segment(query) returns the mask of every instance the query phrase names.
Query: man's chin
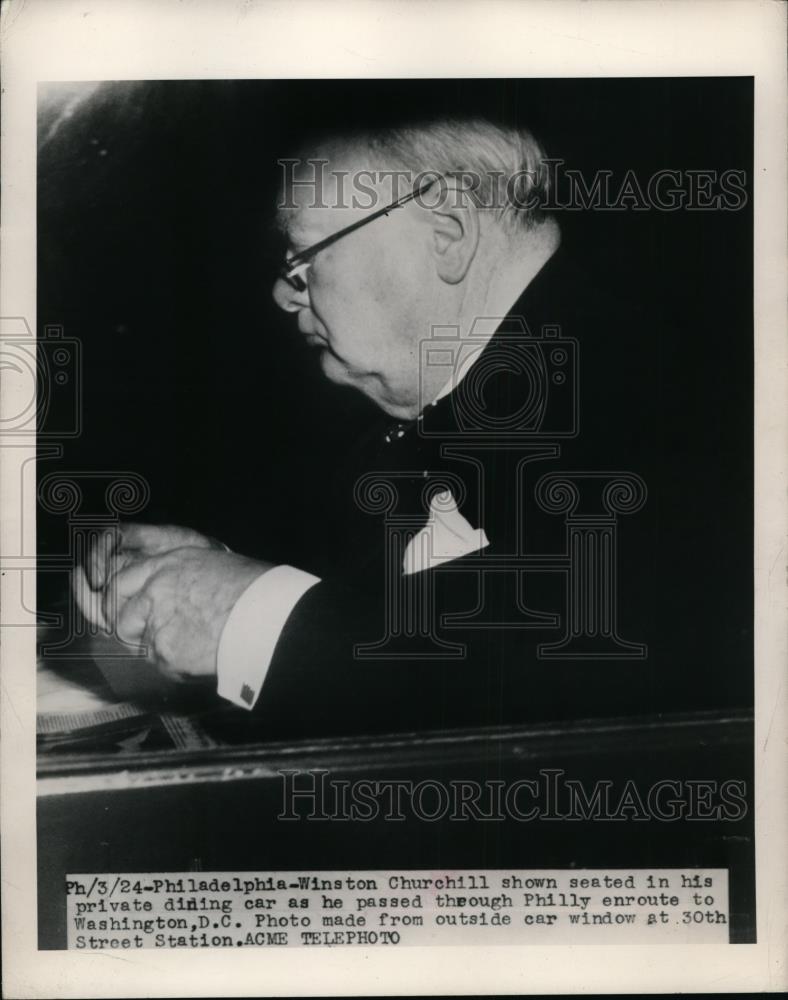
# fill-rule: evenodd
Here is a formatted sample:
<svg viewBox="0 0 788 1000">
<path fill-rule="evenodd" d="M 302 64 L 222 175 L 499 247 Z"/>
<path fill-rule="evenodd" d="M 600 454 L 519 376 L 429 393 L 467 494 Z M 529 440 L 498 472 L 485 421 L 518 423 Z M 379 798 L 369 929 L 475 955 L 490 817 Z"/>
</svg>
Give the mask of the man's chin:
<svg viewBox="0 0 788 1000">
<path fill-rule="evenodd" d="M 320 365 L 324 375 L 331 381 L 337 384 L 353 388 L 365 395 L 382 411 L 397 420 L 406 421 L 416 419 L 419 411 L 418 405 L 403 405 L 390 399 L 379 376 L 372 373 L 363 373 L 353 372 L 345 363 L 340 361 L 329 349 L 323 349 L 320 355 Z"/>
<path fill-rule="evenodd" d="M 330 381 L 344 385 L 351 385 L 359 387 L 358 380 L 353 374 L 345 363 L 339 360 L 323 342 L 320 346 L 319 364 L 323 373 Z"/>
</svg>

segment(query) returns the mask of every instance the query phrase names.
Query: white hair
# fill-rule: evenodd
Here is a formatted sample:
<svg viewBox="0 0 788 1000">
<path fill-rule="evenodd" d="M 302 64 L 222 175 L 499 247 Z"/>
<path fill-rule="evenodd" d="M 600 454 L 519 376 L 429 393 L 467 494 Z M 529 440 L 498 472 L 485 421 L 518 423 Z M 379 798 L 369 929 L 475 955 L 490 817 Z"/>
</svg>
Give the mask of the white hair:
<svg viewBox="0 0 788 1000">
<path fill-rule="evenodd" d="M 297 208 L 290 185 L 314 185 L 315 197 L 322 189 L 315 180 L 329 163 L 347 161 L 376 167 L 380 175 L 392 181 L 392 174 L 398 175 L 394 187 L 387 186 L 387 201 L 392 201 L 439 177 L 459 182 L 451 188 L 460 192 L 458 199 L 470 198 L 479 209 L 488 211 L 510 236 L 535 228 L 545 220 L 550 190 L 550 176 L 545 151 L 528 130 L 496 124 L 483 118 L 446 118 L 440 117 L 422 123 L 335 133 L 313 147 L 311 155 L 279 161 L 285 170 L 283 187 L 280 191 L 276 226 L 287 234 L 292 214 Z M 311 178 L 295 181 L 294 167 L 311 174 Z M 359 176 L 369 177 L 376 172 L 361 168 Z M 424 203 L 432 203 L 433 194 L 424 194 Z M 341 203 L 343 196 L 338 191 L 335 195 Z"/>
<path fill-rule="evenodd" d="M 511 229 L 529 229 L 543 220 L 549 193 L 549 172 L 543 147 L 527 130 L 500 125 L 481 118 L 459 119 L 446 118 L 421 124 L 368 133 L 360 137 L 373 153 L 415 172 L 462 178 L 464 187 L 477 205 L 494 211 L 502 224 Z"/>
</svg>

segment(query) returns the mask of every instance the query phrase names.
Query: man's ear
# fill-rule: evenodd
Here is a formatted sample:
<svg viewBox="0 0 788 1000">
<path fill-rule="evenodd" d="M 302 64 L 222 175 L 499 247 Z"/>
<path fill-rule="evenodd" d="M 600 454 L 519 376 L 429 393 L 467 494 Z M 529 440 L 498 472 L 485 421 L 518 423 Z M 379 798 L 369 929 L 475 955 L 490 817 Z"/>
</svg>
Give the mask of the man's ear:
<svg viewBox="0 0 788 1000">
<path fill-rule="evenodd" d="M 443 191 L 440 203 L 431 209 L 432 247 L 437 273 L 444 282 L 456 284 L 463 280 L 476 253 L 480 236 L 478 210 L 468 193 L 450 186 Z"/>
</svg>

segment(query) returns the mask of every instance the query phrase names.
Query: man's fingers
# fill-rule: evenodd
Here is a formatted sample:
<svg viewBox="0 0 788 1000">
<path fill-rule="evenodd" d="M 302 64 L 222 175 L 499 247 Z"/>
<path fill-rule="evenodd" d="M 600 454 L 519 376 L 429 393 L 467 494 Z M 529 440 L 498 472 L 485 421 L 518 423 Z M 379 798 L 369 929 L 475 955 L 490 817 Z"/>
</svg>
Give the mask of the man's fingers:
<svg viewBox="0 0 788 1000">
<path fill-rule="evenodd" d="M 140 593 L 153 573 L 159 568 L 160 558 L 151 558 L 143 560 L 134 561 L 114 574 L 109 580 L 102 594 L 101 607 L 105 620 L 117 625 L 128 601 Z"/>
<path fill-rule="evenodd" d="M 117 551 L 109 558 L 105 572 L 105 580 L 104 587 L 110 586 L 113 578 L 126 569 L 133 565 L 145 562 L 147 558 L 152 558 L 155 556 L 146 556 L 138 551 L 130 551 L 123 549 Z"/>
<path fill-rule="evenodd" d="M 193 530 L 170 525 L 160 526 L 129 522 L 114 526 L 99 535 L 87 555 L 84 565 L 88 583 L 93 590 L 100 590 L 106 586 L 113 575 L 140 559 L 164 554 L 181 547 L 196 547 L 201 548 L 224 547 Z"/>
<path fill-rule="evenodd" d="M 106 630 L 108 626 L 103 611 L 102 593 L 91 588 L 84 570 L 82 566 L 77 566 L 71 576 L 71 588 L 78 606 L 85 619 L 92 624 Z"/>
<path fill-rule="evenodd" d="M 123 604 L 116 625 L 116 634 L 121 641 L 136 645 L 142 645 L 145 635 L 152 607 L 152 600 L 144 591 L 135 594 L 127 599 Z M 149 655 L 153 652 L 149 650 Z"/>
<path fill-rule="evenodd" d="M 166 533 L 167 529 L 161 526 L 130 522 L 121 524 L 123 543 L 123 549 L 136 549 L 153 552 L 159 551 L 163 544 L 162 535 Z"/>
<path fill-rule="evenodd" d="M 108 565 L 111 558 L 119 544 L 120 538 L 117 528 L 112 528 L 102 532 L 91 548 L 85 561 L 85 568 L 88 581 L 93 589 L 97 590 L 104 586 L 108 577 Z"/>
<path fill-rule="evenodd" d="M 123 541 L 123 548 L 129 550 L 139 550 L 148 555 L 162 554 L 177 548 L 187 547 L 212 547 L 209 539 L 192 529 L 169 525 L 150 525 L 138 523 L 125 523 L 121 526 Z"/>
</svg>

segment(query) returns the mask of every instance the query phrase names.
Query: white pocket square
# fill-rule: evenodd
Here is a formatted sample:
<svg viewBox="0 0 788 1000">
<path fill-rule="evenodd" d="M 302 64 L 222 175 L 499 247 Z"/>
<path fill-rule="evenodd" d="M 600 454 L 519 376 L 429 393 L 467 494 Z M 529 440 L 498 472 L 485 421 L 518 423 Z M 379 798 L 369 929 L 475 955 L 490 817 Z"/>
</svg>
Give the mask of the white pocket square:
<svg viewBox="0 0 788 1000">
<path fill-rule="evenodd" d="M 474 529 L 459 511 L 455 499 L 449 490 L 435 495 L 432 499 L 427 523 L 411 540 L 406 549 L 403 559 L 403 573 L 407 575 L 423 571 L 487 547 L 490 543 L 483 528 Z"/>
</svg>

